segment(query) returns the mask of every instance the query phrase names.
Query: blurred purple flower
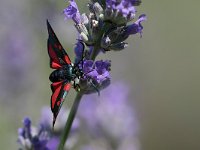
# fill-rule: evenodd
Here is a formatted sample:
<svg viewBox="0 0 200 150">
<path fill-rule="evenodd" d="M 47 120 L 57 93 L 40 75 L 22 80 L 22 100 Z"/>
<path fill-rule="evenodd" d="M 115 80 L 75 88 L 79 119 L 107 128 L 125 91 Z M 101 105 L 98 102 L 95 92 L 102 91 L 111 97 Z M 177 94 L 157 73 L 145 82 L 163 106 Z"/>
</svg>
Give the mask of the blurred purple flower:
<svg viewBox="0 0 200 150">
<path fill-rule="evenodd" d="M 64 13 L 66 17 L 66 19 L 73 19 L 73 21 L 77 24 L 79 24 L 81 21 L 81 17 L 80 13 L 78 9 L 78 7 L 75 1 L 73 0 L 69 0 L 70 4 L 67 8 L 64 9 Z"/>
<path fill-rule="evenodd" d="M 10 28 L 12 29 L 7 29 L 10 31 L 6 31 L 4 36 L 1 33 L 0 42 L 1 46 L 1 50 L 0 63 L 1 63 L 0 70 L 1 74 L 0 79 L 1 84 L 0 87 L 1 91 L 0 89 L 1 100 L 5 99 L 4 103 L 9 102 L 9 99 L 13 99 L 13 97 L 17 98 L 15 94 L 22 93 L 23 90 L 27 89 L 27 86 L 30 87 L 30 85 L 33 80 L 28 77 L 28 73 L 30 72 L 30 68 L 32 65 L 34 57 L 32 52 L 33 45 L 31 45 L 30 41 L 31 38 L 22 30 L 17 30 Z"/>
<path fill-rule="evenodd" d="M 118 150 L 139 150 L 140 148 L 140 144 L 138 139 L 134 137 L 130 137 L 132 138 L 126 138 L 121 142 L 120 143 L 117 149 Z"/>
<path fill-rule="evenodd" d="M 79 115 L 84 121 L 87 130 L 91 131 L 86 133 L 92 133 L 92 137 L 98 138 L 99 137 L 107 137 L 107 142 L 115 141 L 115 142 L 119 148 L 121 142 L 122 144 L 124 140 L 132 139 L 137 140 L 138 127 L 138 123 L 131 105 L 129 103 L 129 98 L 128 94 L 129 92 L 128 87 L 124 84 L 120 83 L 116 83 L 114 84 L 113 84 L 109 87 L 105 91 L 101 92 L 101 100 L 96 100 L 96 97 L 91 95 L 83 100 L 80 106 Z"/>
<path fill-rule="evenodd" d="M 41 116 L 39 124 L 41 126 L 46 130 L 48 131 L 50 135 L 51 135 L 49 140 L 48 141 L 47 146 L 49 149 L 50 150 L 56 150 L 57 147 L 60 141 L 60 136 L 61 136 L 65 126 L 66 120 L 67 122 L 67 117 L 69 113 L 69 110 L 67 109 L 61 109 L 54 127 L 54 130 L 52 130 L 52 122 L 53 118 L 52 113 L 49 107 L 43 107 Z M 65 145 L 66 150 L 67 149 L 71 149 L 74 147 L 78 140 L 79 139 L 77 133 L 78 135 L 77 131 L 78 131 L 80 126 L 80 122 L 78 118 L 75 118 L 72 125 L 70 137 L 69 138 Z"/>
<path fill-rule="evenodd" d="M 23 149 L 28 150 L 33 150 L 31 149 L 38 150 L 56 150 L 58 145 L 60 141 L 60 137 L 64 129 L 64 125 L 65 125 L 69 111 L 66 109 L 61 109 L 60 113 L 58 116 L 57 121 L 54 127 L 54 130 L 52 130 L 52 121 L 53 117 L 51 111 L 49 107 L 44 107 L 42 110 L 41 119 L 38 127 L 35 127 L 31 125 L 31 121 L 29 118 L 25 118 L 23 122 L 23 128 L 19 128 L 18 131 L 18 141 Z M 78 136 L 76 131 L 78 130 L 79 126 L 79 120 L 76 118 L 72 126 L 72 131 L 68 140 L 65 145 L 66 150 L 67 149 L 72 149 L 77 142 L 78 140 Z"/>
<path fill-rule="evenodd" d="M 39 150 L 48 150 L 48 147 L 47 149 L 46 145 L 48 141 L 49 136 L 47 132 L 41 128 L 39 130 L 36 128 L 31 126 L 31 120 L 29 118 L 25 118 L 23 122 L 23 128 L 19 128 L 18 131 L 18 141 L 25 150 L 32 150 L 30 149 Z"/>
<path fill-rule="evenodd" d="M 98 139 L 94 139 L 90 140 L 88 144 L 83 146 L 82 145 L 80 150 L 117 150 L 111 147 L 113 146 L 109 145 L 109 144 L 107 140 L 108 139 L 102 139 L 104 138 L 100 139 L 96 140 Z"/>
<path fill-rule="evenodd" d="M 50 130 L 48 131 L 52 132 L 52 122 L 53 118 L 52 113 L 49 107 L 43 107 L 41 112 L 41 116 L 39 124 L 41 126 L 47 130 Z M 67 109 L 61 109 L 56 121 L 53 132 L 58 133 L 60 133 L 64 130 L 65 124 L 67 120 L 67 117 L 69 113 L 69 110 Z M 80 125 L 80 123 L 78 119 L 76 118 L 73 123 L 71 131 L 73 132 L 77 131 Z M 55 133 L 51 133 L 53 134 Z"/>
<path fill-rule="evenodd" d="M 56 150 L 60 141 L 59 137 L 55 136 L 50 139 L 49 140 L 46 146 L 48 147 L 48 150 Z"/>
</svg>

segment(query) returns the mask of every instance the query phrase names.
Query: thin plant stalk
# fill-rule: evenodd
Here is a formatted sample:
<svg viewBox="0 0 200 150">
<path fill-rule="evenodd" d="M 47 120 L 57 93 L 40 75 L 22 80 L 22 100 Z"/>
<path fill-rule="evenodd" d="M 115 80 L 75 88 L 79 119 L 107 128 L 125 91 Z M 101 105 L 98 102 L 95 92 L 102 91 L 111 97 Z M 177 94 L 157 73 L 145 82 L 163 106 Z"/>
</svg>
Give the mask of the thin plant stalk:
<svg viewBox="0 0 200 150">
<path fill-rule="evenodd" d="M 76 96 L 73 104 L 68 117 L 64 130 L 64 131 L 61 137 L 60 143 L 58 149 L 59 150 L 64 150 L 64 146 L 68 138 L 72 124 L 76 115 L 81 99 L 83 95 L 81 92 L 78 92 Z"/>
</svg>

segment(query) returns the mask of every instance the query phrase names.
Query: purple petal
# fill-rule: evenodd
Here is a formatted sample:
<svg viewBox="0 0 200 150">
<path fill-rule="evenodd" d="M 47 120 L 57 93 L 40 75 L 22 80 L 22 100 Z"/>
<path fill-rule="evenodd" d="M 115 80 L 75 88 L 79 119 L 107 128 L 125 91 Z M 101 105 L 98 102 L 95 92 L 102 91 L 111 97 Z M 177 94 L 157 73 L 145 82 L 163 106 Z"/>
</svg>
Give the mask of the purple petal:
<svg viewBox="0 0 200 150">
<path fill-rule="evenodd" d="M 56 150 L 58 146 L 59 142 L 60 141 L 58 137 L 53 137 L 48 141 L 47 146 L 47 148 L 50 150 Z"/>
<path fill-rule="evenodd" d="M 29 119 L 28 117 L 24 119 L 23 122 L 23 123 L 26 128 L 30 128 L 31 124 L 31 122 L 30 117 Z"/>
<path fill-rule="evenodd" d="M 39 140 L 39 138 L 38 137 L 34 137 L 32 140 L 32 144 L 34 149 L 37 150 L 48 150 L 47 146 L 46 148 L 47 140 Z"/>
<path fill-rule="evenodd" d="M 96 96 L 90 95 L 90 97 L 86 97 L 82 102 L 80 106 L 79 115 L 85 119 L 86 125 L 86 126 L 93 135 L 96 136 L 104 135 L 104 133 L 114 140 L 115 139 L 120 140 L 121 143 L 125 138 L 132 137 L 134 138 L 137 134 L 138 130 L 138 123 L 131 105 L 130 106 L 129 99 L 129 91 L 128 86 L 122 83 L 115 83 L 110 86 L 107 90 L 102 91 L 101 94 L 100 100 L 96 99 Z"/>
<path fill-rule="evenodd" d="M 75 54 L 76 56 L 75 63 L 79 63 L 79 62 L 82 58 L 83 53 L 84 49 L 84 47 L 83 43 L 82 43 L 78 40 L 74 49 Z"/>
<path fill-rule="evenodd" d="M 83 66 L 83 72 L 87 74 L 88 72 L 92 71 L 93 65 L 93 61 L 91 60 L 85 60 Z"/>
<path fill-rule="evenodd" d="M 143 27 L 141 23 L 141 22 L 146 20 L 146 15 L 145 14 L 141 14 L 143 15 L 139 16 L 138 20 L 134 23 L 126 27 L 125 31 L 127 35 L 135 34 L 139 33 L 142 34 Z"/>
<path fill-rule="evenodd" d="M 106 71 L 102 74 L 97 76 L 97 82 L 100 83 L 108 79 L 109 77 L 110 79 L 110 75 L 108 71 Z"/>
<path fill-rule="evenodd" d="M 70 4 L 67 8 L 63 9 L 65 10 L 63 11 L 66 17 L 66 19 L 73 19 L 73 21 L 77 24 L 79 24 L 81 21 L 81 17 L 79 12 L 78 7 L 75 1 L 73 0 L 68 1 L 70 2 Z"/>
</svg>

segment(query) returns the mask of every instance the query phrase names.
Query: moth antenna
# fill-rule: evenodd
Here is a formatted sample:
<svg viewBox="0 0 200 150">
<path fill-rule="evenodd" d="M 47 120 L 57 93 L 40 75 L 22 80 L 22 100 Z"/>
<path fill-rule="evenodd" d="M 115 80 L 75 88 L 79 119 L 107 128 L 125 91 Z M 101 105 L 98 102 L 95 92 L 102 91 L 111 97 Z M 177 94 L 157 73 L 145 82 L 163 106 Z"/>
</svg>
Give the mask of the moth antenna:
<svg viewBox="0 0 200 150">
<path fill-rule="evenodd" d="M 82 57 L 82 70 L 83 68 L 83 60 L 84 56 L 83 55 L 84 55 L 84 51 L 85 47 L 83 47 Z M 82 44 L 84 45 L 83 42 Z"/>
</svg>

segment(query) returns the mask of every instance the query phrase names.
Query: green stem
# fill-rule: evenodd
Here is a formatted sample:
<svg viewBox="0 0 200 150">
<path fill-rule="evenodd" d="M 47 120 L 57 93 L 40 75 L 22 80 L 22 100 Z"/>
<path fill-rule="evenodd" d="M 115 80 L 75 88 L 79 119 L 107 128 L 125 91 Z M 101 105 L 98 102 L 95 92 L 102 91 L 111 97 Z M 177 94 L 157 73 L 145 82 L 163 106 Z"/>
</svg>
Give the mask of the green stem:
<svg viewBox="0 0 200 150">
<path fill-rule="evenodd" d="M 81 99 L 83 95 L 81 92 L 78 92 L 75 99 L 69 114 L 64 130 L 63 134 L 62 134 L 60 143 L 58 149 L 59 150 L 64 150 L 64 146 L 66 141 L 67 141 L 68 135 L 69 135 L 72 124 L 77 112 Z"/>
<path fill-rule="evenodd" d="M 94 61 L 96 57 L 99 52 L 98 50 L 101 48 L 96 44 L 94 47 L 94 48 L 91 55 L 90 59 Z"/>
<path fill-rule="evenodd" d="M 110 23 L 104 23 L 104 24 L 100 31 L 98 32 L 100 32 L 99 35 L 99 36 L 95 44 L 94 43 L 94 48 L 90 57 L 90 59 L 94 61 L 99 52 L 99 51 L 101 47 L 100 44 L 101 46 L 101 41 L 104 33 L 107 32 L 111 25 Z"/>
</svg>

